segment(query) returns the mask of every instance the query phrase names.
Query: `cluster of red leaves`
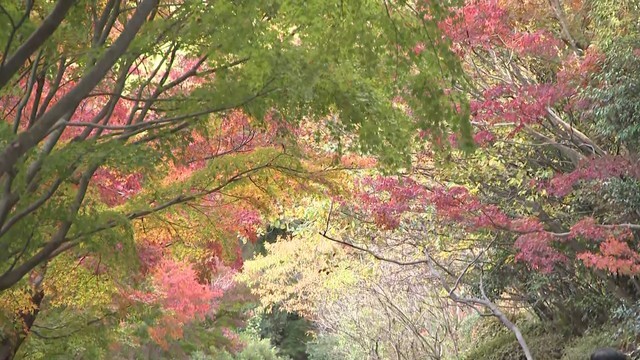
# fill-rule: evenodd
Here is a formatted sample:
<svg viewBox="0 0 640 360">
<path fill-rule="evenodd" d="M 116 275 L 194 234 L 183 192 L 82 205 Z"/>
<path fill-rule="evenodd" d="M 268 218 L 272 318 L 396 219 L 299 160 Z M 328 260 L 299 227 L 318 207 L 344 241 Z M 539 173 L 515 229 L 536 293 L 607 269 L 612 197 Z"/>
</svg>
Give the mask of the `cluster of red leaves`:
<svg viewBox="0 0 640 360">
<path fill-rule="evenodd" d="M 495 0 L 477 0 L 465 2 L 467 3 L 453 12 L 452 16 L 440 23 L 440 27 L 448 38 L 454 42 L 453 50 L 460 55 L 464 55 L 467 51 L 482 50 L 487 50 L 497 47 L 503 48 L 525 56 L 534 56 L 548 58 L 554 58 L 558 53 L 559 49 L 563 48 L 562 42 L 544 30 L 529 32 L 516 31 L 510 22 L 509 12 Z"/>
<path fill-rule="evenodd" d="M 610 272 L 614 274 L 633 276 L 640 274 L 640 253 L 629 246 L 629 241 L 633 239 L 633 235 L 629 229 L 625 227 L 606 227 L 598 226 L 593 218 L 587 217 L 578 222 L 571 227 L 569 238 L 573 238 L 580 237 L 587 240 L 592 240 L 600 242 L 599 249 L 599 253 L 587 251 L 578 254 L 577 258 L 581 260 L 586 266 Z"/>
<path fill-rule="evenodd" d="M 242 255 L 242 250 L 234 238 L 231 242 L 232 249 L 225 249 L 221 241 L 211 241 L 206 245 L 207 255 L 202 261 L 201 268 L 201 274 L 207 274 L 213 272 L 218 272 L 221 266 L 228 266 L 232 269 L 237 270 L 241 269 L 244 263 Z"/>
<path fill-rule="evenodd" d="M 261 123 L 239 110 L 234 110 L 223 116 L 214 129 L 208 129 L 206 136 L 201 133 L 194 131 L 190 134 L 191 142 L 184 148 L 175 150 L 173 154 L 176 159 L 173 169 L 168 179 L 170 181 L 180 181 L 190 176 L 194 171 L 204 168 L 208 160 L 214 159 L 227 155 L 250 152 L 261 147 L 275 146 L 276 140 L 280 133 L 295 131 L 289 125 L 271 113 L 267 114 Z"/>
<path fill-rule="evenodd" d="M 342 165 L 348 168 L 368 169 L 376 167 L 377 161 L 375 158 L 368 156 L 362 156 L 355 154 L 346 154 L 341 156 L 340 161 Z"/>
<path fill-rule="evenodd" d="M 206 135 L 192 130 L 190 137 L 190 141 L 185 148 L 174 150 L 173 155 L 176 159 L 174 163 L 174 167 L 168 177 L 167 181 L 181 181 L 192 175 L 194 171 L 200 170 L 205 167 L 207 161 L 230 154 L 248 152 L 265 143 L 265 135 L 251 125 L 251 119 L 240 111 L 233 111 L 222 118 L 219 124 L 213 129 L 209 129 Z"/>
<path fill-rule="evenodd" d="M 455 186 L 450 188 L 440 187 L 433 188 L 427 198 L 428 202 L 435 206 L 439 218 L 450 223 L 454 223 L 465 228 L 472 229 L 483 229 L 492 228 L 507 229 L 509 226 L 509 219 L 497 206 L 490 204 L 484 204 L 476 197 L 470 194 L 467 188 L 460 186 Z"/>
<path fill-rule="evenodd" d="M 536 270 L 545 273 L 550 273 L 557 263 L 566 262 L 568 258 L 550 245 L 558 239 L 552 233 L 545 231 L 543 224 L 537 218 L 525 218 L 516 220 L 511 223 L 511 230 L 520 234 L 516 240 L 514 245 L 518 252 L 516 256 L 516 260 L 524 261 Z"/>
<path fill-rule="evenodd" d="M 378 176 L 364 178 L 356 184 L 356 188 L 360 190 L 356 192 L 356 210 L 367 214 L 373 217 L 375 223 L 383 229 L 394 229 L 398 227 L 403 214 L 413 209 L 412 203 L 419 204 L 419 199 L 423 198 L 426 194 L 424 188 L 414 181 L 408 178 L 388 177 Z"/>
<path fill-rule="evenodd" d="M 481 98 L 471 100 L 470 104 L 470 108 L 474 121 L 490 124 L 497 122 L 509 122 L 520 126 L 537 122 L 547 115 L 547 108 L 555 106 L 561 101 L 572 95 L 574 91 L 569 87 L 562 84 L 552 83 L 554 84 L 533 84 L 525 86 L 517 87 L 511 85 L 503 84 L 496 85 L 483 91 Z"/>
<path fill-rule="evenodd" d="M 490 131 L 488 130 L 480 130 L 475 133 L 473 137 L 474 143 L 479 146 L 482 147 L 486 146 L 494 142 L 496 139 L 495 135 Z"/>
<path fill-rule="evenodd" d="M 143 175 L 140 173 L 133 173 L 124 175 L 114 170 L 103 168 L 99 168 L 94 174 L 92 183 L 97 187 L 102 201 L 109 206 L 115 206 L 121 204 L 142 190 L 142 183 Z"/>
<path fill-rule="evenodd" d="M 572 239 L 577 237 L 581 237 L 586 239 L 595 240 L 603 240 L 612 233 L 604 228 L 597 225 L 594 218 L 590 217 L 586 217 L 581 220 L 577 222 L 571 227 L 570 232 L 569 238 Z"/>
<path fill-rule="evenodd" d="M 543 273 L 548 273 L 552 272 L 556 264 L 565 262 L 569 259 L 551 245 L 555 239 L 553 235 L 547 232 L 542 231 L 533 233 L 520 235 L 517 239 L 514 245 L 518 252 L 514 259 L 525 262 L 534 269 Z"/>
<path fill-rule="evenodd" d="M 640 259 L 640 254 L 630 249 L 627 241 L 633 238 L 627 228 L 611 226 L 605 227 L 597 224 L 593 218 L 587 217 L 575 223 L 568 234 L 556 234 L 546 230 L 538 218 L 510 218 L 497 207 L 493 205 L 482 204 L 476 197 L 471 196 L 464 187 L 455 187 L 450 189 L 441 188 L 434 191 L 428 198 L 431 203 L 435 205 L 440 217 L 464 227 L 469 231 L 488 230 L 509 231 L 518 235 L 514 245 L 517 251 L 516 260 L 525 262 L 535 270 L 545 273 L 551 272 L 556 264 L 568 262 L 569 257 L 552 245 L 566 239 L 575 239 L 579 237 L 586 240 L 603 241 L 600 246 L 601 254 L 586 252 L 578 255 L 578 259 L 582 260 L 586 265 L 600 268 L 606 265 L 606 269 L 614 273 L 623 273 L 628 275 L 637 268 L 630 264 L 635 264 L 636 259 Z"/>
<path fill-rule="evenodd" d="M 227 215 L 220 217 L 218 225 L 220 228 L 231 234 L 237 234 L 253 242 L 257 241 L 258 236 L 257 233 L 258 228 L 263 225 L 263 219 L 261 214 L 257 209 L 245 206 L 240 206 L 236 204 L 226 204 L 220 206 L 219 213 Z"/>
<path fill-rule="evenodd" d="M 204 284 L 199 282 L 197 273 L 189 263 L 174 260 L 168 257 L 162 257 L 158 259 L 154 251 L 150 251 L 154 265 L 149 268 L 152 290 L 146 291 L 131 289 L 123 290 L 123 295 L 131 301 L 148 305 L 160 306 L 164 314 L 157 320 L 156 324 L 148 329 L 150 337 L 163 348 L 168 348 L 168 340 L 177 339 L 183 337 L 182 330 L 185 325 L 193 321 L 203 320 L 207 316 L 213 316 L 216 306 L 216 299 L 222 297 L 224 292 L 229 286 L 227 282 Z M 215 286 L 222 284 L 226 286 Z"/>
<path fill-rule="evenodd" d="M 179 262 L 164 258 L 153 271 L 153 281 L 157 290 L 161 295 L 163 308 L 171 313 L 174 320 L 183 323 L 193 320 L 202 320 L 211 309 L 212 301 L 216 298 L 222 296 L 222 291 L 199 283 L 197 279 L 197 274 L 190 264 Z"/>
<path fill-rule="evenodd" d="M 143 241 L 137 247 L 137 253 L 140 260 L 141 266 L 141 272 L 146 275 L 151 269 L 155 268 L 162 259 L 164 255 L 164 245 L 160 243 Z"/>
<path fill-rule="evenodd" d="M 561 197 L 565 196 L 573 190 L 574 185 L 581 181 L 603 180 L 615 177 L 627 177 L 640 179 L 640 170 L 632 160 L 624 156 L 602 156 L 588 159 L 581 162 L 577 168 L 571 172 L 559 175 L 553 178 L 548 187 L 549 193 L 556 196 Z"/>
<path fill-rule="evenodd" d="M 596 74 L 602 70 L 602 66 L 606 60 L 606 56 L 592 45 L 586 50 L 582 56 L 578 56 L 574 54 L 570 54 L 563 59 L 562 67 L 557 74 L 557 82 L 565 84 L 576 89 L 582 88 L 590 84 L 593 80 L 593 75 Z"/>
<path fill-rule="evenodd" d="M 403 215 L 407 213 L 417 213 L 425 211 L 431 206 L 435 207 L 438 218 L 446 224 L 463 228 L 470 232 L 481 231 L 505 231 L 513 233 L 517 236 L 514 246 L 516 250 L 516 260 L 524 262 L 536 270 L 545 273 L 551 272 L 557 264 L 567 262 L 570 258 L 553 245 L 559 242 L 579 238 L 598 241 L 607 239 L 601 246 L 602 255 L 584 252 L 578 256 L 587 266 L 602 266 L 606 263 L 609 270 L 619 265 L 616 272 L 631 271 L 636 268 L 629 265 L 629 254 L 620 250 L 625 240 L 629 238 L 629 233 L 614 227 L 604 227 L 597 224 L 593 218 L 586 218 L 574 224 L 568 234 L 556 234 L 547 230 L 538 218 L 511 218 L 495 205 L 482 203 L 479 198 L 469 193 L 465 187 L 457 186 L 448 188 L 438 187 L 428 190 L 423 186 L 408 178 L 402 178 L 377 176 L 366 178 L 359 182 L 359 191 L 352 206 L 360 215 L 369 216 L 381 229 L 394 230 L 400 225 Z M 607 263 L 615 258 L 622 260 L 617 265 Z"/>
<path fill-rule="evenodd" d="M 239 336 L 239 335 L 232 330 L 224 326 L 221 330 L 222 334 L 229 342 L 227 349 L 234 353 L 241 351 L 246 345 Z"/>
<path fill-rule="evenodd" d="M 503 39 L 510 38 L 512 30 L 508 25 L 508 12 L 500 6 L 496 0 L 481 0 L 469 2 L 455 11 L 452 16 L 440 23 L 440 26 L 444 32 L 455 44 L 454 49 L 462 55 L 466 49 L 476 48 L 487 49 L 496 43 L 500 43 Z"/>
<path fill-rule="evenodd" d="M 493 231 L 507 231 L 518 234 L 514 246 L 517 251 L 516 260 L 529 264 L 533 269 L 547 273 L 551 271 L 557 263 L 564 262 L 568 259 L 551 245 L 557 240 L 555 235 L 545 230 L 543 224 L 534 218 L 521 218 L 513 219 L 508 216 L 496 205 L 483 203 L 476 197 L 470 194 L 466 188 L 459 186 L 448 188 L 436 188 L 429 197 L 430 202 L 435 205 L 439 218 L 472 232 L 484 230 Z"/>
</svg>

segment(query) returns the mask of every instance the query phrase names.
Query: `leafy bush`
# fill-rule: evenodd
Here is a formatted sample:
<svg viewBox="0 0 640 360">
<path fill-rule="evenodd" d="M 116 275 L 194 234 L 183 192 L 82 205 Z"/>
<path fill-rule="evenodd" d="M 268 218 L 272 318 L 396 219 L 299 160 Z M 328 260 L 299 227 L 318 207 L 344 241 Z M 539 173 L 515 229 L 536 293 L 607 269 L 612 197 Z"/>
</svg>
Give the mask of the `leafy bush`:
<svg viewBox="0 0 640 360">
<path fill-rule="evenodd" d="M 313 330 L 310 322 L 296 314 L 287 312 L 275 306 L 271 312 L 259 312 L 250 320 L 249 327 L 261 338 L 268 338 L 272 344 L 283 354 L 294 359 L 306 359 L 306 344 L 311 338 L 308 333 Z"/>
<path fill-rule="evenodd" d="M 235 354 L 232 354 L 226 351 L 221 352 L 214 356 L 207 355 L 201 351 L 197 351 L 191 354 L 190 360 L 288 360 L 288 357 L 279 355 L 277 349 L 272 346 L 269 339 L 260 339 L 252 335 L 244 334 L 240 337 L 246 346 L 239 352 Z"/>
<path fill-rule="evenodd" d="M 478 323 L 474 332 L 481 335 L 475 335 L 472 337 L 483 340 L 475 344 L 475 347 L 466 353 L 464 357 L 467 360 L 506 360 L 525 359 L 525 356 L 514 334 L 506 329 L 495 318 Z M 562 354 L 562 348 L 565 341 L 564 337 L 555 331 L 549 331 L 542 326 L 539 322 L 526 318 L 521 318 L 518 325 L 526 340 L 531 352 L 536 359 L 559 359 Z"/>
<path fill-rule="evenodd" d="M 355 346 L 346 339 L 337 335 L 323 335 L 312 341 L 307 343 L 307 352 L 309 360 L 332 360 L 336 359 L 351 360 L 358 360 L 366 358 L 366 354 L 362 352 L 361 348 Z"/>
<path fill-rule="evenodd" d="M 561 360 L 581 360 L 588 359 L 590 355 L 596 348 L 605 347 L 615 347 L 614 340 L 614 335 L 612 331 L 601 329 L 595 329 L 573 340 L 564 350 Z"/>
</svg>

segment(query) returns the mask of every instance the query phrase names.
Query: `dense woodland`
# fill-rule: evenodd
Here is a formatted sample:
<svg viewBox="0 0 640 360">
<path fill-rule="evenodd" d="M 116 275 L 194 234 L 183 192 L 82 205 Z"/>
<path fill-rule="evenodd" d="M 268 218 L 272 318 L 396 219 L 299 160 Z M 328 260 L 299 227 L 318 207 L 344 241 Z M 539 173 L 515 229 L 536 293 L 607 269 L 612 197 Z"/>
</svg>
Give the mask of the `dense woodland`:
<svg viewBox="0 0 640 360">
<path fill-rule="evenodd" d="M 597 347 L 612 347 L 637 357 L 640 340 L 640 0 L 305 0 L 221 0 L 0 0 L 0 359 L 399 360 L 430 359 L 502 360 L 517 359 L 586 359 Z"/>
</svg>

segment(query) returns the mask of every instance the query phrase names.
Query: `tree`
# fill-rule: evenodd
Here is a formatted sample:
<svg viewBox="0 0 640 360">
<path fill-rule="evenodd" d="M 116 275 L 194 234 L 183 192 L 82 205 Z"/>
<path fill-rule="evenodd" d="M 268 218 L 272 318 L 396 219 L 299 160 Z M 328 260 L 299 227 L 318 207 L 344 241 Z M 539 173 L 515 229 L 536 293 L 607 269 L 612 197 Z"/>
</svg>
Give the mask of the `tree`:
<svg viewBox="0 0 640 360">
<path fill-rule="evenodd" d="M 317 129 L 327 126 L 330 133 L 317 135 L 332 140 L 331 152 L 346 148 L 377 156 L 390 168 L 407 164 L 409 151 L 421 141 L 416 130 L 429 130 L 433 137 L 452 130 L 467 139 L 469 131 L 463 99 L 442 90 L 461 73 L 444 42 L 438 40 L 436 21 L 445 11 L 440 6 L 416 7 L 408 3 L 353 1 L 337 5 L 324 2 L 229 2 L 214 6 L 193 0 L 173 3 L 145 0 L 135 4 L 121 1 L 88 2 L 60 0 L 54 3 L 25 3 L 2 7 L 2 62 L 0 66 L 0 99 L 3 119 L 0 131 L 0 175 L 3 189 L 0 202 L 0 292 L 5 304 L 19 302 L 20 306 L 7 305 L 11 324 L 2 336 L 1 358 L 10 357 L 27 337 L 47 297 L 48 281 L 57 282 L 77 259 L 98 274 L 118 264 L 130 269 L 149 221 L 164 222 L 169 229 L 175 219 L 218 216 L 228 229 L 250 238 L 261 206 L 273 189 L 268 183 L 275 179 L 288 186 L 322 178 L 317 174 L 305 174 L 309 164 L 293 139 L 312 136 L 304 131 L 302 119 Z M 204 244 L 192 254 L 171 253 L 168 261 L 209 259 L 204 249 L 223 246 L 221 257 L 234 258 L 231 243 Z M 109 292 L 122 288 L 125 277 L 111 279 Z M 243 224 L 231 219 L 252 213 L 253 222 Z M 211 226 L 202 233 L 192 233 L 192 239 L 210 234 Z M 202 211 L 208 206 L 232 211 Z"/>
<path fill-rule="evenodd" d="M 263 6 L 231 5 L 217 9 L 187 2 L 167 11 L 150 0 L 142 3 L 132 15 L 118 2 L 86 5 L 90 11 L 68 13 L 81 18 L 64 21 L 71 4 L 61 1 L 52 14 L 57 24 L 93 22 L 93 30 L 87 33 L 67 26 L 55 33 L 51 29 L 52 45 L 27 42 L 28 48 L 6 56 L 3 77 L 9 79 L 20 69 L 24 70 L 14 88 L 4 88 L 5 118 L 13 124 L 5 127 L 6 146 L 0 169 L 6 180 L 24 186 L 31 199 L 11 188 L 7 191 L 4 236 L 24 219 L 30 218 L 70 183 L 78 188 L 66 202 L 72 211 L 48 240 L 33 240 L 26 251 L 2 277 L 2 289 L 9 288 L 36 266 L 57 253 L 62 245 L 73 246 L 73 241 L 116 225 L 113 221 L 101 224 L 92 231 L 73 231 L 73 219 L 80 213 L 95 172 L 105 164 L 116 167 L 133 162 L 132 153 L 150 152 L 143 157 L 146 166 L 166 158 L 169 150 L 176 147 L 176 137 L 196 125 L 202 126 L 210 119 L 208 115 L 243 106 L 250 116 L 261 120 L 268 109 L 276 108 L 280 116 L 295 120 L 303 115 L 324 116 L 335 106 L 348 130 L 358 126 L 364 150 L 386 155 L 387 161 L 399 161 L 400 148 L 408 144 L 395 141 L 393 131 L 369 131 L 374 118 L 392 117 L 405 125 L 393 129 L 411 132 L 414 127 L 426 127 L 426 115 L 413 120 L 392 107 L 393 94 L 408 86 L 414 91 L 437 90 L 440 80 L 423 71 L 390 85 L 371 81 L 402 73 L 400 66 L 407 68 L 441 55 L 403 56 L 391 47 L 413 45 L 412 31 L 430 25 L 416 18 L 398 33 L 400 44 L 396 44 L 396 30 L 389 30 L 408 9 L 387 9 L 375 3 L 354 3 L 342 9 L 341 16 L 350 18 L 353 23 L 333 15 L 334 7 L 321 4 L 306 4 L 319 17 L 310 20 L 293 4 Z M 130 221 L 169 206 L 201 197 L 213 191 L 207 189 L 171 199 L 156 199 L 158 206 L 139 209 L 123 214 Z M 446 113 L 446 97 L 433 94 L 433 100 L 418 99 L 422 116 L 439 107 Z M 373 56 L 380 55 L 398 63 L 395 69 L 379 65 L 362 66 Z M 332 27 L 325 20 L 334 21 L 342 36 L 327 44 L 324 29 Z M 357 38 L 362 47 L 343 51 L 346 40 Z M 65 52 L 79 45 L 85 52 L 75 59 Z M 20 244 L 3 244 L 10 260 Z M 338 65 L 326 68 L 324 64 L 330 59 L 339 60 Z M 283 26 L 301 27 L 291 33 L 281 30 Z M 245 34 L 245 41 L 239 41 L 229 34 Z M 10 38 L 7 47 L 10 51 L 17 46 Z M 247 174 L 236 174 L 230 181 L 237 181 Z M 43 52 L 31 61 L 29 54 Z M 363 31 L 368 26 L 375 26 L 375 31 Z M 376 46 L 381 47 L 379 52 L 370 52 Z M 375 103 L 366 97 L 376 95 Z M 107 47 L 107 51 L 101 55 L 99 49 Z M 355 14 L 356 9 L 368 12 Z M 54 50 L 56 43 L 64 45 Z"/>
<path fill-rule="evenodd" d="M 464 2 L 439 24 L 462 63 L 467 82 L 455 84 L 451 90 L 468 97 L 477 151 L 471 156 L 457 149 L 460 141 L 456 134 L 443 134 L 412 157 L 411 167 L 382 177 L 373 170 L 347 180 L 355 185 L 335 203 L 334 226 L 316 225 L 316 230 L 333 242 L 404 267 L 421 266 L 452 300 L 497 318 L 513 332 L 527 357 L 549 358 L 548 349 L 534 348 L 512 319 L 517 316 L 533 316 L 546 327 L 575 336 L 612 318 L 616 308 L 636 308 L 640 288 L 638 284 L 638 179 L 635 107 L 637 81 L 634 75 L 637 53 L 637 1 L 508 1 L 476 0 Z M 289 286 L 264 296 L 265 300 L 290 304 L 305 300 L 315 303 L 312 283 L 324 283 L 304 274 L 284 282 Z M 256 280 L 254 291 L 260 292 L 282 280 L 291 260 L 315 270 L 317 265 L 305 257 L 287 259 L 286 264 L 279 264 L 273 251 L 270 262 L 260 258 L 256 262 L 273 269 L 272 276 Z M 306 255 L 295 238 L 286 244 Z M 359 307 L 344 310 L 352 318 L 359 317 Z M 436 152 L 438 146 L 449 146 L 450 152 Z M 358 336 L 374 325 L 365 322 Z M 639 335 L 631 325 L 631 337 Z"/>
</svg>

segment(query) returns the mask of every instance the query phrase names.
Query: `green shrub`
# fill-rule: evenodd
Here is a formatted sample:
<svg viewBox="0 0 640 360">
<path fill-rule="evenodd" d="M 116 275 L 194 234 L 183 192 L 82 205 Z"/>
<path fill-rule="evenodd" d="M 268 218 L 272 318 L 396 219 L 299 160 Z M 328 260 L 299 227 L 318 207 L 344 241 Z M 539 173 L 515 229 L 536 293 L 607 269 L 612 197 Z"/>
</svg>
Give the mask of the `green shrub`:
<svg viewBox="0 0 640 360">
<path fill-rule="evenodd" d="M 360 347 L 354 345 L 353 342 L 346 338 L 338 335 L 321 335 L 316 339 L 307 343 L 307 352 L 309 360 L 332 360 L 336 359 L 347 360 L 355 360 L 366 359 L 367 357 Z"/>
<path fill-rule="evenodd" d="M 277 349 L 271 345 L 270 339 L 260 339 L 253 335 L 247 333 L 239 335 L 245 346 L 241 351 L 235 354 L 232 354 L 227 351 L 223 350 L 214 355 L 206 355 L 203 351 L 198 351 L 191 353 L 190 360 L 288 360 L 291 358 L 279 354 Z"/>
<path fill-rule="evenodd" d="M 576 338 L 565 347 L 563 355 L 561 359 L 564 360 L 581 360 L 588 359 L 590 355 L 596 348 L 607 347 L 616 347 L 614 331 L 606 329 L 593 329 L 596 331 L 587 332 L 582 336 Z"/>
<path fill-rule="evenodd" d="M 476 339 L 482 339 L 482 342 L 476 343 L 474 348 L 467 352 L 464 358 L 467 360 L 510 360 L 525 359 L 525 356 L 514 334 L 508 330 L 494 318 L 476 326 L 480 328 L 475 330 L 477 334 L 482 334 Z M 566 339 L 561 334 L 556 331 L 550 331 L 537 322 L 531 319 L 521 318 L 518 325 L 535 359 L 543 359 L 547 360 L 556 359 L 560 359 L 562 355 L 562 349 Z"/>
</svg>

